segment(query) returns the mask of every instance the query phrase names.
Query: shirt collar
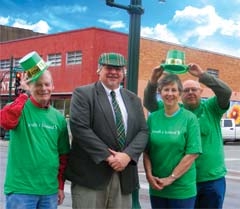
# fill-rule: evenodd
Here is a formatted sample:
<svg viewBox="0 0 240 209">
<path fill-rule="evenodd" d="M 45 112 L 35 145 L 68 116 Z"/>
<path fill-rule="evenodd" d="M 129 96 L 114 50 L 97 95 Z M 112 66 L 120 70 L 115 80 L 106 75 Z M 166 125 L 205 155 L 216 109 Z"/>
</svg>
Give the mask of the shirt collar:
<svg viewBox="0 0 240 209">
<path fill-rule="evenodd" d="M 103 86 L 108 96 L 110 96 L 111 91 L 114 91 L 118 97 L 119 94 L 120 96 L 120 86 L 116 89 L 112 90 L 107 87 L 101 82 L 101 83 Z"/>
<path fill-rule="evenodd" d="M 45 108 L 46 109 L 50 107 L 50 100 L 46 106 L 43 106 L 39 103 L 31 96 L 30 95 L 30 99 L 32 103 L 36 106 L 40 108 Z"/>
</svg>

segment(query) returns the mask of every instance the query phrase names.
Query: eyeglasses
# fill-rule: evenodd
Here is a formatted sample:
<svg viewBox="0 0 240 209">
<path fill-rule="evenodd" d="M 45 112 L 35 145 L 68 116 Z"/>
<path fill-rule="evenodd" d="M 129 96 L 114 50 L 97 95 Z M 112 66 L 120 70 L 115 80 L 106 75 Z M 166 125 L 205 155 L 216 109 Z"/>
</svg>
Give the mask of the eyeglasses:
<svg viewBox="0 0 240 209">
<path fill-rule="evenodd" d="M 187 88 L 183 89 L 184 94 L 185 93 L 189 93 L 191 91 L 193 93 L 197 92 L 199 89 L 200 88 Z"/>
</svg>

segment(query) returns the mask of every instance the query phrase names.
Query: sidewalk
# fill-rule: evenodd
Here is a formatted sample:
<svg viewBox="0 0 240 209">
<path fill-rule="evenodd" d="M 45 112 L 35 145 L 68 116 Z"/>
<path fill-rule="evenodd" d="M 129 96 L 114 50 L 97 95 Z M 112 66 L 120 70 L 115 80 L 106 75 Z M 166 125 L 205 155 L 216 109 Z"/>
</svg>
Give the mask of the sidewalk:
<svg viewBox="0 0 240 209">
<path fill-rule="evenodd" d="M 4 141 L 1 137 L 0 140 L 0 146 L 8 146 L 9 141 L 5 140 Z"/>
<path fill-rule="evenodd" d="M 62 206 L 58 206 L 58 209 L 72 209 L 72 207 L 65 206 L 61 205 Z"/>
<path fill-rule="evenodd" d="M 227 172 L 226 178 L 236 180 L 240 180 L 240 171 L 228 169 Z"/>
</svg>

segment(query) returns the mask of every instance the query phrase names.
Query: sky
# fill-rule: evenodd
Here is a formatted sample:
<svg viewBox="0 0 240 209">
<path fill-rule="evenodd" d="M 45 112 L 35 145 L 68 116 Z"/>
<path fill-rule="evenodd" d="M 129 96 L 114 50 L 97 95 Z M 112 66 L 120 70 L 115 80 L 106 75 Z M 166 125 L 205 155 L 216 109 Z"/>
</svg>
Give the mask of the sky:
<svg viewBox="0 0 240 209">
<path fill-rule="evenodd" d="M 144 12 L 141 16 L 141 37 L 164 41 L 183 46 L 206 50 L 236 57 L 240 57 L 240 0 L 166 0 L 162 2 L 158 0 L 139 0 L 139 1 Z M 28 29 L 42 33 L 51 34 L 92 27 L 96 27 L 121 32 L 128 34 L 129 30 L 130 16 L 127 10 L 108 6 L 105 0 L 43 0 L 39 1 L 33 0 L 0 0 L 0 25 L 3 25 Z M 137 0 L 114 0 L 115 3 L 128 7 L 133 2 Z"/>
</svg>

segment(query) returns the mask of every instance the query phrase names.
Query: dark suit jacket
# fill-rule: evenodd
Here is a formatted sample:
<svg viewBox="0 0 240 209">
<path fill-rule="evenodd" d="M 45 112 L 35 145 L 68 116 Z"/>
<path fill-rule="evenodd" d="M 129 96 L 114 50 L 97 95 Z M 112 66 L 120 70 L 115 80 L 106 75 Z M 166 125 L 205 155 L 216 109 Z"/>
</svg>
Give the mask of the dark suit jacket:
<svg viewBox="0 0 240 209">
<path fill-rule="evenodd" d="M 70 126 L 73 138 L 69 161 L 66 172 L 66 178 L 71 181 L 80 185 L 88 187 L 93 189 L 100 190 L 106 187 L 114 171 L 105 160 L 110 154 L 108 147 L 116 151 L 121 151 L 116 138 L 117 134 L 112 109 L 105 90 L 100 82 L 96 82 L 96 83 L 80 87 L 75 89 L 72 96 L 70 111 Z M 121 94 L 127 110 L 128 116 L 128 124 L 126 138 L 126 144 L 123 152 L 127 153 L 132 159 L 128 166 L 123 171 L 119 173 L 122 191 L 123 194 L 128 194 L 138 187 L 139 184 L 138 179 L 137 162 L 147 143 L 148 137 L 147 127 L 140 99 L 133 93 L 125 89 L 121 89 Z"/>
</svg>

